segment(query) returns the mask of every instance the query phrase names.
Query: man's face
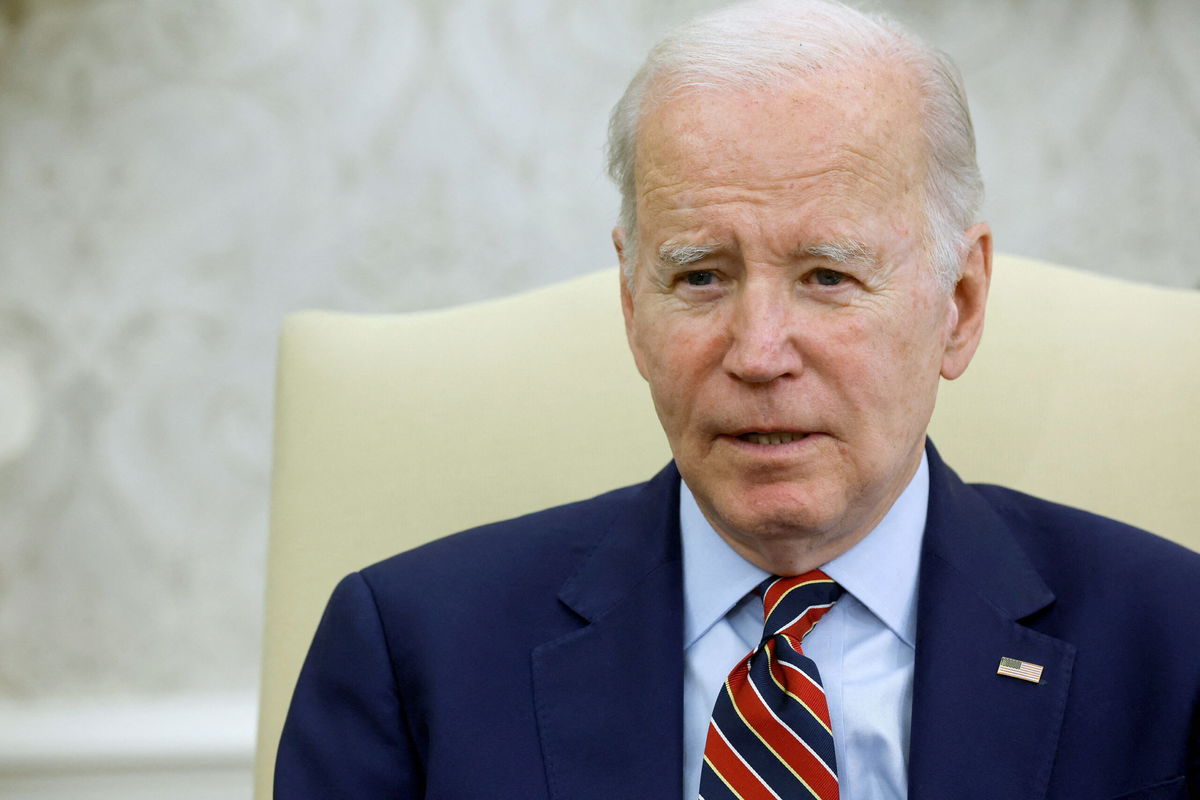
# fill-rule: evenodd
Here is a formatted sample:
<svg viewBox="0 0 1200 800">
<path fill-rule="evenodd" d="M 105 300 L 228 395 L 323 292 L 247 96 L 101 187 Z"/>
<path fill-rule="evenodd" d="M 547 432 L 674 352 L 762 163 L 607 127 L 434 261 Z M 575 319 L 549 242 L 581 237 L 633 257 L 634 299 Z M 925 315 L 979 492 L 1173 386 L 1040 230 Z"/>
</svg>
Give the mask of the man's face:
<svg viewBox="0 0 1200 800">
<path fill-rule="evenodd" d="M 622 289 L 627 332 L 640 372 L 646 378 L 679 469 L 711 524 L 744 556 L 773 572 L 787 573 L 812 568 L 854 545 L 878 523 L 918 466 L 940 374 L 955 378 L 965 367 L 979 335 L 990 242 L 983 227 L 977 233 L 967 273 L 982 271 L 982 295 L 964 300 L 962 286 L 948 293 L 937 288 L 923 250 L 923 153 L 915 93 L 907 77 L 892 71 L 859 68 L 828 73 L 776 93 L 696 89 L 660 105 L 644 118 L 637 149 L 637 253 L 624 252 L 624 232 L 613 233 L 622 259 L 637 259 L 633 287 Z"/>
</svg>

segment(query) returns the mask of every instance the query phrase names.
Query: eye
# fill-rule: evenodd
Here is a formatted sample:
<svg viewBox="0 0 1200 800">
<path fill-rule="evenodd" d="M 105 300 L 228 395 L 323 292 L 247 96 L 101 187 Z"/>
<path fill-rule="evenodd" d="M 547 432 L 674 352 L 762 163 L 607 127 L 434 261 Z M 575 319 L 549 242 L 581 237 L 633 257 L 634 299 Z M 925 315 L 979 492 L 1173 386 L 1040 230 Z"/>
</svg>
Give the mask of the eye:
<svg viewBox="0 0 1200 800">
<path fill-rule="evenodd" d="M 817 284 L 823 286 L 835 286 L 839 285 L 845 281 L 847 277 L 845 274 L 826 268 L 820 268 L 815 270 L 811 274 L 811 279 Z"/>
<path fill-rule="evenodd" d="M 701 270 L 686 273 L 683 277 L 690 286 L 706 286 L 710 285 L 715 281 L 716 277 L 713 271 Z"/>
</svg>

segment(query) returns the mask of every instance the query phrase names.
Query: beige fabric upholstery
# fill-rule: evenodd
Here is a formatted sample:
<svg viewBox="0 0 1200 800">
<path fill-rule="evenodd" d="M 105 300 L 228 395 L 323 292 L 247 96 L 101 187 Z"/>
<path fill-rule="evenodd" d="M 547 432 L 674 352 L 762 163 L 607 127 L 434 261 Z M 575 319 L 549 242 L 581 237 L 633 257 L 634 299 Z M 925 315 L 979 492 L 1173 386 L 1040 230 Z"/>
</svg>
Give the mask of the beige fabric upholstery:
<svg viewBox="0 0 1200 800">
<path fill-rule="evenodd" d="M 268 798 L 277 738 L 300 664 L 326 599 L 341 575 L 380 558 L 462 528 L 575 499 L 648 478 L 669 455 L 646 392 L 624 344 L 615 269 L 523 295 L 444 311 L 395 316 L 302 313 L 287 318 L 281 342 L 256 797 Z M 984 343 L 964 378 L 944 386 L 931 434 L 949 463 L 968 479 L 1001 483 L 1143 525 L 1200 550 L 1200 468 L 1200 424 L 1200 293 L 1142 286 L 1011 257 L 998 257 Z"/>
</svg>

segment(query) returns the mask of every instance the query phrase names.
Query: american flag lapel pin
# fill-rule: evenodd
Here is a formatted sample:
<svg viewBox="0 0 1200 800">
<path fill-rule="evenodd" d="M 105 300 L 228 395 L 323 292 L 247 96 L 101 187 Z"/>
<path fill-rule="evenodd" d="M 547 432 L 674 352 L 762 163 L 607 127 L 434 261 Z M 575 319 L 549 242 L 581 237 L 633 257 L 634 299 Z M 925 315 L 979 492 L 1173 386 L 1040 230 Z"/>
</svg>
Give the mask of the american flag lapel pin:
<svg viewBox="0 0 1200 800">
<path fill-rule="evenodd" d="M 1043 672 L 1043 666 L 1003 656 L 1000 660 L 996 674 L 1019 679 L 1034 683 L 1039 683 Z"/>
</svg>

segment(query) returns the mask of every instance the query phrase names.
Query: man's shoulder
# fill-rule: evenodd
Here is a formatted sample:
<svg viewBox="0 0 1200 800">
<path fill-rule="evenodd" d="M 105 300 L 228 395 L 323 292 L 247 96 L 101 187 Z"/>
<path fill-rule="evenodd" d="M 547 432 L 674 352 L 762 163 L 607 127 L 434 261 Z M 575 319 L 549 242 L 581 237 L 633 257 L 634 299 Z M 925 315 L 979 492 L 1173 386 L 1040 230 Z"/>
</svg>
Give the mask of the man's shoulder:
<svg viewBox="0 0 1200 800">
<path fill-rule="evenodd" d="M 670 466 L 650 481 L 612 490 L 592 498 L 550 508 L 455 533 L 401 553 L 362 569 L 359 573 L 380 602 L 410 602 L 418 596 L 434 597 L 453 590 L 463 602 L 474 591 L 505 597 L 512 602 L 553 600 L 564 582 L 581 569 L 595 551 L 626 529 L 629 516 L 644 517 L 637 512 L 641 505 L 663 506 L 672 480 L 678 481 L 677 473 Z"/>
<path fill-rule="evenodd" d="M 987 484 L 970 484 L 973 488 L 1007 524 L 1008 528 L 1041 574 L 1052 582 L 1073 579 L 1093 583 L 1108 579 L 1127 581 L 1139 574 L 1146 574 L 1157 586 L 1183 594 L 1200 585 L 1200 554 L 1154 533 L 1108 517 L 1004 487 Z"/>
<path fill-rule="evenodd" d="M 512 518 L 482 525 L 442 537 L 374 564 L 364 571 L 378 574 L 415 568 L 433 568 L 442 563 L 452 564 L 458 570 L 475 567 L 495 569 L 514 559 L 525 559 L 532 556 L 552 557 L 555 551 L 574 552 L 588 549 L 645 484 L 637 484 L 612 490 L 591 498 L 544 509 Z"/>
</svg>

